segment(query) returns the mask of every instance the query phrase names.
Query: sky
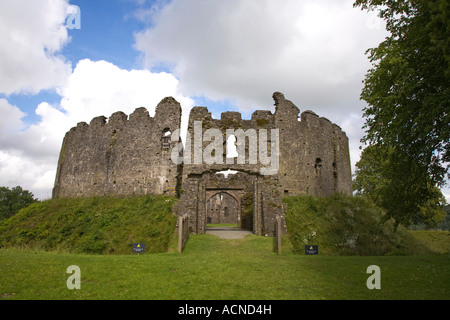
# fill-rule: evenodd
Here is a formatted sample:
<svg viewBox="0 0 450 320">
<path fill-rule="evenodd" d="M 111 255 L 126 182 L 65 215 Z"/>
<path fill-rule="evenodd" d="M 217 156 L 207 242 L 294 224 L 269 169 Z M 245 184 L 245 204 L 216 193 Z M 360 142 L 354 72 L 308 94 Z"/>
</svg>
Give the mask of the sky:
<svg viewBox="0 0 450 320">
<path fill-rule="evenodd" d="M 193 106 L 207 106 L 215 119 L 224 111 L 240 111 L 244 119 L 250 119 L 252 111 L 262 109 L 274 111 L 272 92 L 280 91 L 302 111 L 311 110 L 339 125 L 349 138 L 352 169 L 360 156 L 360 139 L 364 136 L 362 110 L 366 105 L 359 99 L 365 74 L 371 66 L 365 53 L 367 49 L 377 46 L 387 35 L 383 23 L 375 13 L 353 8 L 353 0 L 78 0 L 1 0 L 0 5 L 0 185 L 12 187 L 19 185 L 41 199 L 50 198 L 55 179 L 58 156 L 65 133 L 81 121 L 89 122 L 94 117 L 102 115 L 108 117 L 117 110 L 129 114 L 139 107 L 146 107 L 152 116 L 157 103 L 167 96 L 173 96 L 182 106 L 182 130 Z M 443 189 L 443 193 L 450 203 L 450 189 Z"/>
</svg>

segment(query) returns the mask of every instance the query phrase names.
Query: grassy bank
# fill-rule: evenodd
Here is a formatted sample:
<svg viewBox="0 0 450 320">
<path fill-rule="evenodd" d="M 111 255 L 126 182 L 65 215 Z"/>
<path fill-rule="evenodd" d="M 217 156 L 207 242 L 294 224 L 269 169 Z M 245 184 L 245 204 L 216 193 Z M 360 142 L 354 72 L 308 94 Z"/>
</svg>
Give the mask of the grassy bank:
<svg viewBox="0 0 450 320">
<path fill-rule="evenodd" d="M 171 209 L 176 200 L 173 198 L 158 196 L 118 198 L 99 197 L 76 199 L 55 199 L 36 203 L 22 210 L 11 218 L 0 223 L 0 247 L 18 247 L 74 253 L 113 254 L 131 254 L 132 243 L 141 242 L 145 243 L 147 252 L 166 252 L 174 232 L 177 218 L 171 214 Z"/>
<path fill-rule="evenodd" d="M 382 221 L 383 211 L 366 198 L 337 195 L 327 198 L 320 198 L 309 196 L 288 197 L 283 200 L 287 204 L 286 223 L 292 248 L 296 252 L 300 254 L 304 253 L 304 246 L 309 244 L 319 245 L 321 254 L 330 255 L 360 255 L 364 256 L 387 255 L 407 255 L 450 252 L 450 239 L 449 232 L 416 232 L 413 237 L 411 232 L 400 226 L 396 231 L 392 223 Z"/>
<path fill-rule="evenodd" d="M 139 255 L 96 255 L 53 253 L 12 249 L 0 249 L 0 299 L 174 299 L 179 300 L 217 299 L 284 300 L 323 299 L 439 299 L 450 300 L 450 255 L 390 256 L 307 256 L 294 254 L 289 250 L 283 250 L 282 256 L 272 252 L 272 239 L 251 235 L 244 239 L 232 240 L 220 239 L 211 235 L 190 235 L 186 248 L 182 254 L 173 252 Z M 65 284 L 69 276 L 65 271 L 69 265 L 78 265 L 81 271 L 81 290 L 69 290 Z M 365 284 L 369 276 L 366 272 L 369 265 L 379 265 L 381 272 L 381 290 L 369 290 Z"/>
</svg>

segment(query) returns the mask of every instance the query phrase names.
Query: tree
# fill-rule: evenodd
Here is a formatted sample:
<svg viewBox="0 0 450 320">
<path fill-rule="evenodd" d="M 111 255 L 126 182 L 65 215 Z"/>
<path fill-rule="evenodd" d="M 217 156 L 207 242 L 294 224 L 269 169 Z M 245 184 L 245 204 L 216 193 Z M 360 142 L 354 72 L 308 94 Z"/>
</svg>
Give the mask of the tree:
<svg viewBox="0 0 450 320">
<path fill-rule="evenodd" d="M 356 0 L 354 6 L 363 9 L 378 9 L 380 17 L 386 21 L 386 28 L 391 34 L 377 47 L 368 50 L 370 60 L 373 66 L 366 75 L 361 97 L 368 105 L 364 110 L 366 135 L 361 141 L 370 145 L 384 145 L 392 147 L 414 159 L 427 170 L 432 184 L 439 186 L 445 185 L 445 176 L 449 177 L 450 157 L 450 104 L 450 70 L 449 66 L 450 54 L 450 9 L 448 0 Z"/>
<path fill-rule="evenodd" d="M 385 220 L 393 219 L 396 227 L 401 224 L 406 226 L 423 223 L 430 227 L 434 227 L 446 217 L 443 208 L 445 204 L 445 199 L 440 190 L 433 183 L 426 168 L 414 158 L 410 157 L 394 147 L 372 145 L 363 150 L 360 161 L 356 165 L 354 185 L 357 194 L 366 195 L 386 211 Z"/>
<path fill-rule="evenodd" d="M 16 214 L 21 209 L 28 206 L 32 203 L 37 201 L 32 193 L 27 190 L 23 190 L 20 186 L 18 186 L 11 189 L 4 187 L 0 187 L 0 221 L 8 218 Z"/>
</svg>

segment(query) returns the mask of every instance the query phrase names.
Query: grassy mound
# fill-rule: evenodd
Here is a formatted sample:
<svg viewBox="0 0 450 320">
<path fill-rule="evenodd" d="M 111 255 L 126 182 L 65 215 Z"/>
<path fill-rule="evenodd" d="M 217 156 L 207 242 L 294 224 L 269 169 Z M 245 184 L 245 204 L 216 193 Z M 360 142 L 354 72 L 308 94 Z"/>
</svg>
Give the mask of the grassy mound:
<svg viewBox="0 0 450 320">
<path fill-rule="evenodd" d="M 118 198 L 100 197 L 69 199 L 54 199 L 33 204 L 23 209 L 14 216 L 0 223 L 0 247 L 20 247 L 76 253 L 111 254 L 131 254 L 132 243 L 142 242 L 146 244 L 146 252 L 154 253 L 167 251 L 176 226 L 176 217 L 171 213 L 171 209 L 177 199 L 161 196 L 143 197 Z"/>
<path fill-rule="evenodd" d="M 366 198 L 339 195 L 327 198 L 320 198 L 309 196 L 288 197 L 283 200 L 287 204 L 286 223 L 293 252 L 304 253 L 304 245 L 319 245 L 319 253 L 326 255 L 360 255 L 367 256 L 388 255 L 392 254 L 401 255 L 423 253 L 429 253 L 433 251 L 419 243 L 417 238 L 412 232 L 400 227 L 395 231 L 392 223 L 388 222 L 382 223 L 383 211 Z"/>
</svg>

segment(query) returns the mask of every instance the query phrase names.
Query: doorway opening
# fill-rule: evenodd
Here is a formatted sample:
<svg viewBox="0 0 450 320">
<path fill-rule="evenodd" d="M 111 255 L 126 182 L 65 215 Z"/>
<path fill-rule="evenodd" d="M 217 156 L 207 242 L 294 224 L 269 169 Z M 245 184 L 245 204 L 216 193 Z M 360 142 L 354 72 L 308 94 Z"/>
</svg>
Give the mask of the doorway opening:
<svg viewBox="0 0 450 320">
<path fill-rule="evenodd" d="M 236 227 L 237 229 L 240 225 L 240 209 L 238 200 L 233 196 L 226 192 L 220 191 L 212 196 L 207 200 L 206 211 L 207 227 L 218 226 Z"/>
</svg>

